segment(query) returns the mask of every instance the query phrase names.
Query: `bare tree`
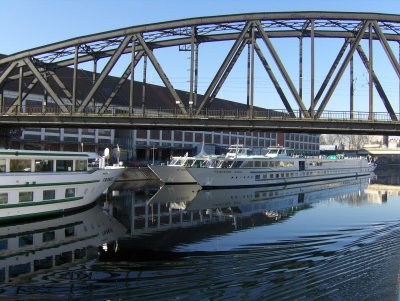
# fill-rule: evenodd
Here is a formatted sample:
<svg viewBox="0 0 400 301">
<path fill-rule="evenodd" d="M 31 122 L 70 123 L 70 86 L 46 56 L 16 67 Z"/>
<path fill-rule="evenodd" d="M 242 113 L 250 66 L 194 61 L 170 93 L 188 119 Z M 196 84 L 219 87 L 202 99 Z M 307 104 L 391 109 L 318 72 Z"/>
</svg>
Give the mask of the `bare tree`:
<svg viewBox="0 0 400 301">
<path fill-rule="evenodd" d="M 369 141 L 369 136 L 361 135 L 352 135 L 332 134 L 321 135 L 321 144 L 330 145 L 335 145 L 340 149 L 359 149 L 363 147 L 363 145 L 368 143 Z"/>
</svg>

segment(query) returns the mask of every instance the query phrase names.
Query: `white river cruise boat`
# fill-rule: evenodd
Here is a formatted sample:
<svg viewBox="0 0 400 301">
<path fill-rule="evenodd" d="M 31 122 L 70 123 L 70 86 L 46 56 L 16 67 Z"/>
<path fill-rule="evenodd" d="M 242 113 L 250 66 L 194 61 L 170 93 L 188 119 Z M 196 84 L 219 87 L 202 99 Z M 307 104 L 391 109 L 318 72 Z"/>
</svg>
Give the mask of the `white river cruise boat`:
<svg viewBox="0 0 400 301">
<path fill-rule="evenodd" d="M 238 146 L 231 148 L 224 159 L 219 161 L 215 161 L 216 164 L 208 168 L 194 167 L 185 168 L 188 172 L 196 181 L 200 185 L 207 188 L 216 187 L 242 187 L 253 186 L 282 185 L 324 180 L 345 178 L 359 176 L 369 175 L 374 168 L 365 158 L 327 159 L 329 158 L 304 158 L 291 156 L 288 150 L 282 147 L 269 147 L 266 155 L 245 155 L 244 148 Z"/>
<path fill-rule="evenodd" d="M 89 153 L 21 150 L 12 150 L 0 149 L 0 222 L 7 222 L 20 219 L 25 219 L 54 214 L 61 214 L 66 211 L 77 209 L 88 205 L 95 201 L 123 172 L 124 168 L 118 165 L 112 166 L 105 166 L 104 159 L 97 168 L 88 168 Z"/>
</svg>

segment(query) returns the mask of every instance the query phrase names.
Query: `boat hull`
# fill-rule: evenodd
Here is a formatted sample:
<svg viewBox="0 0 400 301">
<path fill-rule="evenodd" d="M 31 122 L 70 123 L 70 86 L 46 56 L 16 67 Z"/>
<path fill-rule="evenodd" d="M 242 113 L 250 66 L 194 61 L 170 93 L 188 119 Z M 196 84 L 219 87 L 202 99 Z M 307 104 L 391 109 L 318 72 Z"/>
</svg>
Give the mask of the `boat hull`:
<svg viewBox="0 0 400 301">
<path fill-rule="evenodd" d="M 8 222 L 16 220 L 34 218 L 50 215 L 61 214 L 67 211 L 75 210 L 89 205 L 95 201 L 123 172 L 124 168 L 108 168 L 104 169 L 97 169 L 84 172 L 35 173 L 26 172 L 20 173 L 6 173 L 0 176 L 0 196 L 3 192 L 8 194 L 8 203 L 0 204 L 0 222 Z M 45 197 L 46 192 L 51 191 L 52 197 Z"/>
<path fill-rule="evenodd" d="M 160 180 L 166 184 L 195 184 L 196 180 L 190 175 L 184 166 L 157 165 L 149 165 L 149 167 L 157 176 Z"/>
</svg>

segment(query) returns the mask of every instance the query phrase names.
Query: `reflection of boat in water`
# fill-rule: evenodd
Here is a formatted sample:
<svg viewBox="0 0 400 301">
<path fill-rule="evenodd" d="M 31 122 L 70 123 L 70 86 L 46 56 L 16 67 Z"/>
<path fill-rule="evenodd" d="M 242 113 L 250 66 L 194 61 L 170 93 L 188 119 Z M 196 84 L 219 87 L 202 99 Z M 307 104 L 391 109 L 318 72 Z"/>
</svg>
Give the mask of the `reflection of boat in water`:
<svg viewBox="0 0 400 301">
<path fill-rule="evenodd" d="M 119 207 L 116 212 L 130 212 L 128 224 L 123 224 L 130 230 L 130 235 L 119 239 L 117 252 L 103 252 L 100 260 L 136 260 L 140 259 L 151 260 L 151 256 L 169 256 L 174 254 L 167 252 L 175 250 L 179 246 L 193 243 L 216 236 L 221 236 L 234 231 L 263 226 L 291 217 L 298 211 L 307 208 L 311 204 L 319 201 L 340 200 L 352 202 L 362 198 L 364 189 L 368 183 L 369 177 L 361 177 L 331 181 L 321 181 L 315 185 L 291 185 L 275 187 L 255 187 L 243 189 L 223 189 L 199 190 L 193 199 L 193 193 L 198 186 L 190 185 L 185 189 L 180 189 L 188 185 L 167 185 L 153 196 L 146 201 L 137 202 L 136 198 L 130 203 L 115 202 L 114 206 Z M 127 207 L 121 207 L 122 203 Z M 110 250 L 114 246 L 110 245 Z"/>
<path fill-rule="evenodd" d="M 369 177 L 356 178 L 326 181 L 321 181 L 313 185 L 292 185 L 268 187 L 257 187 L 234 189 L 222 189 L 202 190 L 199 185 L 165 185 L 154 195 L 145 200 L 138 201 L 134 196 L 134 201 L 124 203 L 120 201 L 114 203 L 114 207 L 118 207 L 117 212 L 125 213 L 125 227 L 130 228 L 131 236 L 144 235 L 174 228 L 191 227 L 197 226 L 205 222 L 219 222 L 223 212 L 233 212 L 229 215 L 250 215 L 254 213 L 270 214 L 275 216 L 274 212 L 289 210 L 306 205 L 319 200 L 326 200 L 339 195 L 360 194 L 368 183 Z M 230 218 L 228 213 L 225 218 Z M 129 211 L 130 215 L 126 215 Z"/>
<path fill-rule="evenodd" d="M 187 203 L 192 201 L 196 196 L 202 187 L 197 184 L 188 184 L 186 185 L 166 185 L 162 186 L 158 192 L 147 202 L 152 203 L 169 203 L 170 207 L 181 208 L 185 208 Z"/>
<path fill-rule="evenodd" d="M 6 222 L 10 220 L 24 219 L 52 214 L 60 214 L 66 211 L 86 206 L 94 202 L 115 180 L 125 169 L 120 166 L 105 166 L 104 160 L 99 168 L 88 168 L 89 153 L 45 151 L 15 150 L 0 150 L 0 222 Z"/>
<path fill-rule="evenodd" d="M 363 191 L 368 182 L 369 177 L 360 177 L 360 178 L 323 181 L 307 185 L 290 185 L 274 187 L 226 189 L 201 190 L 192 201 L 187 206 L 186 210 L 197 210 L 206 208 L 210 209 L 215 208 L 230 208 L 234 215 L 248 215 L 257 212 L 262 212 L 276 216 L 275 213 L 296 207 L 300 207 L 318 201 L 328 200 L 339 195 L 346 195 L 349 193 L 356 193 Z"/>
<path fill-rule="evenodd" d="M 23 276 L 35 274 L 45 270 L 79 262 L 80 259 L 87 259 L 92 256 L 96 257 L 98 247 L 108 242 L 116 239 L 125 233 L 126 229 L 114 218 L 102 211 L 100 207 L 96 205 L 91 208 L 84 211 L 76 212 L 73 214 L 51 219 L 39 219 L 26 223 L 2 225 L 0 228 L 0 282 L 8 282 Z M 94 253 L 90 252 L 92 246 Z"/>
</svg>

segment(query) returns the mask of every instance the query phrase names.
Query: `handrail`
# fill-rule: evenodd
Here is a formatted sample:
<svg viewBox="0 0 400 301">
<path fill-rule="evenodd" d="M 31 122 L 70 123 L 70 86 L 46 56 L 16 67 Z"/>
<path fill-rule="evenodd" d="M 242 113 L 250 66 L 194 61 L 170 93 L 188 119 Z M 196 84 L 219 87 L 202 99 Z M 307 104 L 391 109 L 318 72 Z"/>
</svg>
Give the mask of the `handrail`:
<svg viewBox="0 0 400 301">
<path fill-rule="evenodd" d="M 182 118 L 201 119 L 207 118 L 230 119 L 241 119 L 245 120 L 254 119 L 258 120 L 262 119 L 269 120 L 277 119 L 284 120 L 313 120 L 336 121 L 354 121 L 387 122 L 400 123 L 400 113 L 396 114 L 397 120 L 393 120 L 391 115 L 387 112 L 383 112 L 345 111 L 324 111 L 319 118 L 307 118 L 298 110 L 293 111 L 294 115 L 292 117 L 287 110 L 279 109 L 272 110 L 272 109 L 255 110 L 251 111 L 250 110 L 228 109 L 203 109 L 196 115 L 194 111 L 184 114 L 178 109 L 150 108 L 146 108 L 144 112 L 136 107 L 131 113 L 128 106 L 110 106 L 104 113 L 100 113 L 101 106 L 92 107 L 88 107 L 80 113 L 77 112 L 73 113 L 71 106 L 66 106 L 69 112 L 64 112 L 57 106 L 50 105 L 46 107 L 38 106 L 23 106 L 15 105 L 10 107 L 4 106 L 0 112 L 0 116 L 16 116 L 20 115 L 29 116 L 64 116 L 107 117 L 111 116 L 115 117 L 146 118 L 171 118 L 171 116 L 178 119 Z"/>
</svg>

